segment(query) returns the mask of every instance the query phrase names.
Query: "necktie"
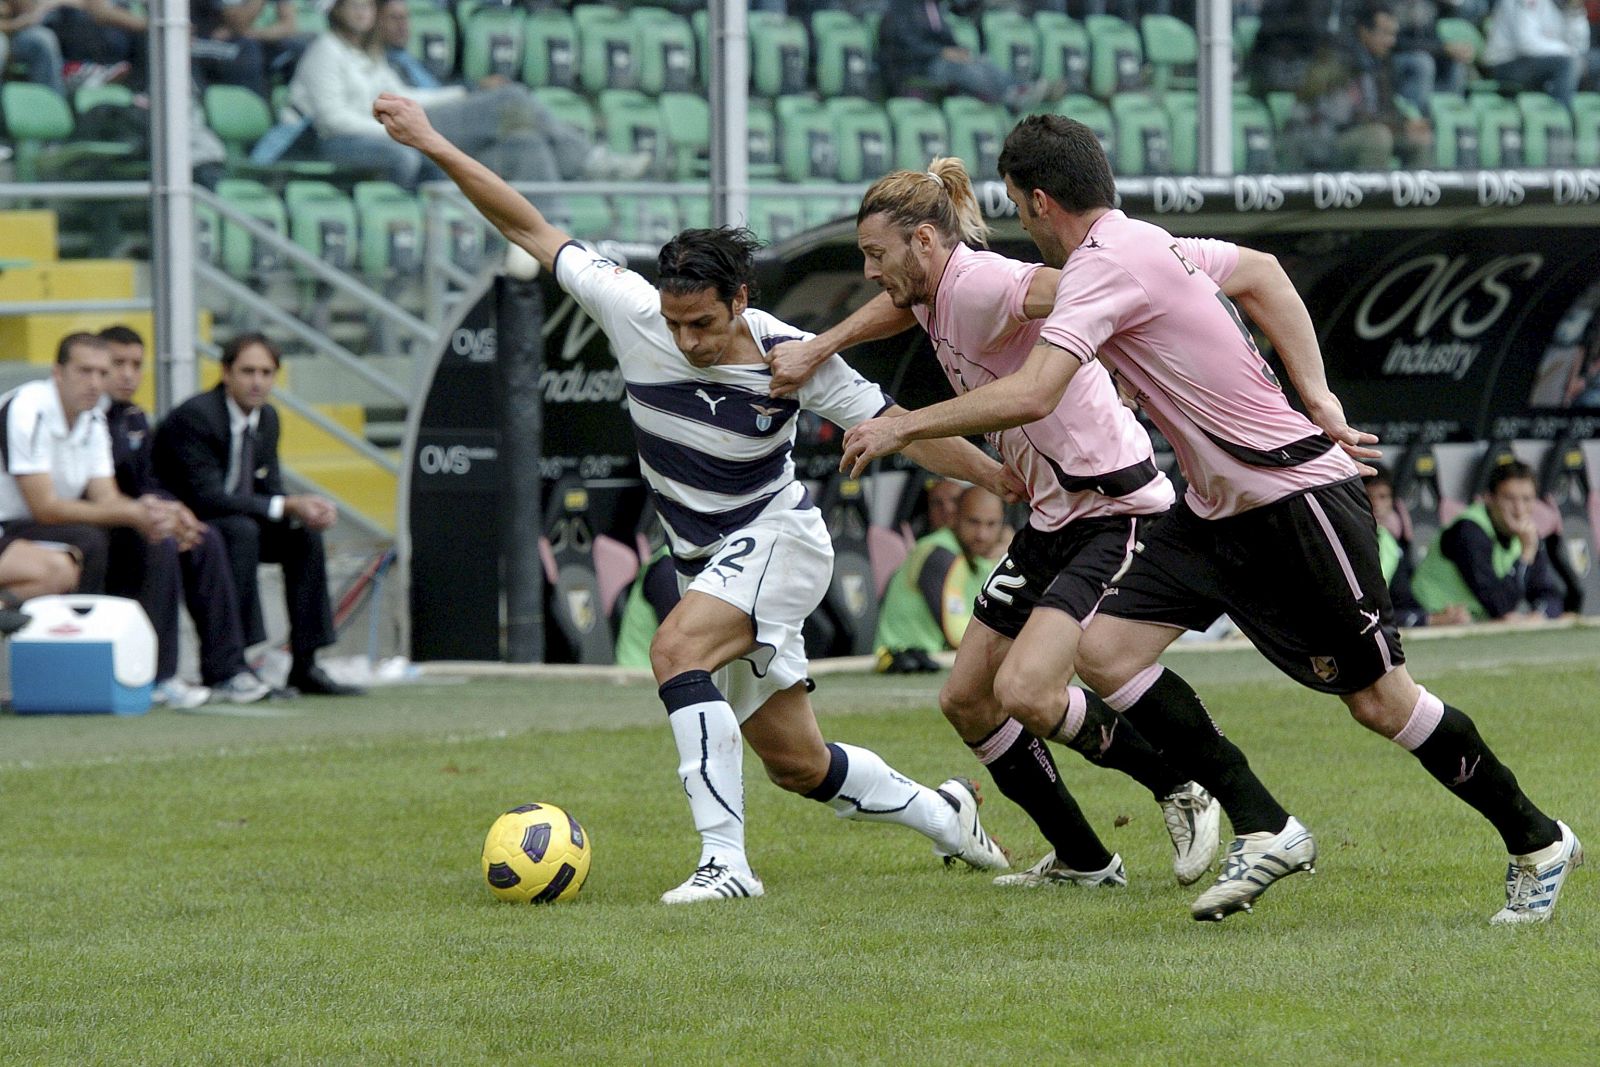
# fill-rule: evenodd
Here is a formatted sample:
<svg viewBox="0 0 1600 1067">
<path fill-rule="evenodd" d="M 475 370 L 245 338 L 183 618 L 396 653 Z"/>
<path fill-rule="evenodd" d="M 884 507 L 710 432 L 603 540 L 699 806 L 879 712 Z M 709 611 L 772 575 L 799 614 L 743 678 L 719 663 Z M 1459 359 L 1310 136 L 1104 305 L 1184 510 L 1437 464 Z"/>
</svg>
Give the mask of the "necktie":
<svg viewBox="0 0 1600 1067">
<path fill-rule="evenodd" d="M 231 488 L 231 492 L 246 494 L 251 493 L 253 486 L 255 459 L 255 447 L 256 435 L 254 429 L 246 425 L 241 436 L 239 459 L 239 465 L 234 484 Z"/>
</svg>

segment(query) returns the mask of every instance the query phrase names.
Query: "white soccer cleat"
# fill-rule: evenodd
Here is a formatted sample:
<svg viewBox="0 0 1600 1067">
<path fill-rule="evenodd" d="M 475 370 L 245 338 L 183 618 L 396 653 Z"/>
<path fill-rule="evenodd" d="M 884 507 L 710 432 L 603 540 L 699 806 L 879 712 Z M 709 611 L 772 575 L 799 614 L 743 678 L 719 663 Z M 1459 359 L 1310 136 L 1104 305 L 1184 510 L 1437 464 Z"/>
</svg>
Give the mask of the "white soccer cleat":
<svg viewBox="0 0 1600 1067">
<path fill-rule="evenodd" d="M 936 790 L 954 809 L 960 833 L 960 845 L 953 851 L 947 851 L 935 845 L 934 854 L 944 859 L 947 866 L 959 860 L 976 869 L 1006 870 L 1010 865 L 1008 852 L 982 829 L 978 811 L 981 801 L 977 783 L 965 777 L 955 777 L 946 781 Z"/>
<path fill-rule="evenodd" d="M 1119 855 L 1113 855 L 1110 864 L 1099 871 L 1081 872 L 1068 867 L 1057 860 L 1056 853 L 1052 850 L 1033 866 L 1022 872 L 998 876 L 993 880 L 996 886 L 1033 888 L 1057 885 L 1075 885 L 1089 887 L 1126 887 L 1127 879 L 1124 864 Z"/>
<path fill-rule="evenodd" d="M 760 880 L 749 871 L 737 871 L 724 864 L 718 863 L 714 858 L 699 866 L 687 881 L 661 895 L 661 902 L 667 904 L 683 904 L 722 900 L 761 897 L 764 893 L 764 887 Z"/>
<path fill-rule="evenodd" d="M 1555 857 L 1537 863 L 1527 856 L 1513 857 L 1507 868 L 1506 879 L 1507 904 L 1489 920 L 1493 925 L 1505 925 L 1547 922 L 1551 917 L 1567 875 L 1583 863 L 1583 850 L 1580 842 L 1565 823 L 1557 821 L 1561 834 Z"/>
<path fill-rule="evenodd" d="M 1239 910 L 1250 910 L 1252 902 L 1276 881 L 1298 871 L 1315 872 L 1316 847 L 1312 836 L 1298 820 L 1291 816 L 1283 829 L 1275 834 L 1261 832 L 1235 838 L 1229 847 L 1217 880 L 1191 906 L 1192 917 L 1199 921 L 1218 921 Z"/>
<path fill-rule="evenodd" d="M 205 704 L 211 699 L 212 691 L 205 686 L 191 685 L 174 675 L 153 687 L 151 699 L 153 705 L 178 710 L 192 710 Z"/>
<path fill-rule="evenodd" d="M 1200 879 L 1214 864 L 1219 843 L 1220 805 L 1199 783 L 1189 782 L 1160 802 L 1166 827 L 1174 847 L 1173 870 L 1179 884 L 1188 885 Z"/>
</svg>

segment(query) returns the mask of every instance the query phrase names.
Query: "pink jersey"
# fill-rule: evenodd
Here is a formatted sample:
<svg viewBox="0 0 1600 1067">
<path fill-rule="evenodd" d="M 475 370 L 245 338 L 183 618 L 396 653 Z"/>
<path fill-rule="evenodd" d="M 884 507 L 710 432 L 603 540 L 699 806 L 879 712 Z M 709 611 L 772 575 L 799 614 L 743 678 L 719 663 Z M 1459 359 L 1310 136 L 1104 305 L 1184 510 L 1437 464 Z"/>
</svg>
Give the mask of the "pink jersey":
<svg viewBox="0 0 1600 1067">
<path fill-rule="evenodd" d="M 1233 306 L 1218 288 L 1238 263 L 1238 247 L 1228 242 L 1174 237 L 1162 229 L 1111 210 L 1097 220 L 1063 269 L 1054 310 L 1042 326 L 1041 339 L 1062 347 L 1093 369 L 1098 355 L 1119 379 L 1136 388 L 1141 408 L 1169 440 L 1189 485 L 1186 498 L 1196 516 L 1220 519 L 1304 490 L 1336 482 L 1357 474 L 1353 461 L 1289 402 Z"/>
<path fill-rule="evenodd" d="M 1030 525 L 1047 532 L 1077 519 L 1095 516 L 1160 513 L 1174 501 L 1171 484 L 1154 466 L 1149 436 L 1122 402 L 1108 373 L 1093 361 L 1073 378 L 1059 406 L 1044 419 L 988 436 L 1006 464 L 1023 478 L 1030 492 Z M 939 284 L 932 308 L 917 306 L 912 310 L 934 341 L 936 355 L 958 395 L 1019 370 L 1037 342 L 1042 322 L 1025 318 L 1024 300 L 1037 266 L 961 245 L 953 251 Z"/>
</svg>

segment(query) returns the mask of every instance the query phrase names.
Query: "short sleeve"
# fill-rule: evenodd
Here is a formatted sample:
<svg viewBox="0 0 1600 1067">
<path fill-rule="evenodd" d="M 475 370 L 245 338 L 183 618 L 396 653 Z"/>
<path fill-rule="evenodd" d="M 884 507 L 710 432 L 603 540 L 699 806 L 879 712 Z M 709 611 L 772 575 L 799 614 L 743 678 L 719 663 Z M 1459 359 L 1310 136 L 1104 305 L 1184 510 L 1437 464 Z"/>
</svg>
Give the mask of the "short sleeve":
<svg viewBox="0 0 1600 1067">
<path fill-rule="evenodd" d="M 1179 250 L 1185 259 L 1204 272 L 1220 287 L 1225 283 L 1237 266 L 1239 258 L 1239 248 L 1235 243 L 1213 239 L 1181 237 L 1176 239 Z"/>
<path fill-rule="evenodd" d="M 824 362 L 800 390 L 798 398 L 801 407 L 814 412 L 841 427 L 848 428 L 882 413 L 893 401 L 875 384 L 857 372 L 836 353 Z"/>
<path fill-rule="evenodd" d="M 1041 264 L 1026 263 L 995 255 L 984 255 L 971 257 L 958 268 L 960 272 L 953 282 L 955 302 L 961 308 L 964 319 L 970 316 L 981 319 L 981 325 L 973 323 L 972 336 L 999 337 L 1026 319 L 1025 306 L 1028 289 Z"/>
<path fill-rule="evenodd" d="M 558 283 L 608 332 L 622 322 L 649 323 L 660 316 L 659 297 L 654 287 L 641 275 L 574 241 L 570 241 L 558 250 L 555 261 L 555 272 Z"/>
<path fill-rule="evenodd" d="M 106 422 L 99 417 L 91 422 L 86 446 L 89 451 L 87 472 L 89 479 L 102 478 L 113 478 L 115 473 L 111 440 Z"/>
<path fill-rule="evenodd" d="M 43 414 L 20 395 L 15 395 L 6 406 L 6 439 L 5 472 L 13 476 L 49 473 L 51 469 L 48 434 L 42 431 Z"/>
<path fill-rule="evenodd" d="M 1070 258 L 1059 280 L 1054 308 L 1041 329 L 1040 339 L 1068 351 L 1085 364 L 1095 359 L 1101 346 L 1138 311 L 1148 307 L 1149 299 L 1143 287 L 1126 270 L 1103 255 L 1087 257 L 1080 253 Z"/>
</svg>

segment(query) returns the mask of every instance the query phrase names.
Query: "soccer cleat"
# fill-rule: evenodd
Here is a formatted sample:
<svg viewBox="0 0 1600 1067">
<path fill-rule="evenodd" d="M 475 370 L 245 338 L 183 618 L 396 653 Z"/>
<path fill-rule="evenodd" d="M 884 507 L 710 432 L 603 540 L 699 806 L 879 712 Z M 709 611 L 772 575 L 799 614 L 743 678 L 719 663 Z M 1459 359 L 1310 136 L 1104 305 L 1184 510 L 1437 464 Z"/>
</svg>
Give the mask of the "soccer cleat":
<svg viewBox="0 0 1600 1067">
<path fill-rule="evenodd" d="M 1119 855 L 1113 855 L 1110 864 L 1099 871 L 1081 872 L 1068 867 L 1057 860 L 1053 849 L 1034 865 L 1023 872 L 998 876 L 994 880 L 994 885 L 1031 888 L 1055 885 L 1076 885 L 1088 887 L 1126 887 L 1127 879 L 1124 864 Z"/>
<path fill-rule="evenodd" d="M 1283 829 L 1275 834 L 1261 832 L 1235 838 L 1229 847 L 1220 873 L 1214 883 L 1191 906 L 1192 917 L 1198 921 L 1220 921 L 1228 915 L 1241 910 L 1249 911 L 1254 900 L 1276 881 L 1296 871 L 1314 872 L 1316 849 L 1313 838 L 1300 822 L 1291 816 Z"/>
<path fill-rule="evenodd" d="M 1567 875 L 1583 863 L 1583 848 L 1567 824 L 1557 821 L 1561 833 L 1555 857 L 1537 863 L 1527 856 L 1514 857 L 1508 865 L 1506 876 L 1506 905 L 1490 919 L 1491 924 L 1504 925 L 1546 922 L 1550 919 Z"/>
<path fill-rule="evenodd" d="M 1188 885 L 1198 880 L 1209 870 L 1215 859 L 1219 843 L 1220 805 L 1205 789 L 1194 782 L 1189 782 L 1160 802 L 1166 826 L 1175 850 L 1173 869 L 1179 885 Z"/>
<path fill-rule="evenodd" d="M 190 685 L 175 675 L 155 685 L 150 696 L 152 704 L 179 710 L 188 710 L 197 708 L 207 703 L 211 696 L 211 690 L 207 687 Z"/>
<path fill-rule="evenodd" d="M 954 809 L 961 837 L 959 846 L 953 851 L 947 851 L 935 845 L 934 854 L 944 859 L 947 867 L 958 859 L 976 869 L 1005 869 L 1010 866 L 1009 854 L 998 842 L 988 836 L 981 826 L 978 811 L 981 801 L 977 783 L 965 777 L 955 777 L 946 781 L 936 790 Z"/>
<path fill-rule="evenodd" d="M 245 670 L 239 672 L 225 682 L 213 687 L 214 698 L 237 704 L 249 704 L 264 700 L 272 694 L 272 689 L 252 672 Z"/>
<path fill-rule="evenodd" d="M 687 881 L 662 895 L 661 902 L 667 904 L 682 904 L 721 900 L 759 897 L 764 894 L 764 888 L 760 880 L 749 871 L 738 872 L 718 862 L 714 858 L 699 866 Z"/>
</svg>

